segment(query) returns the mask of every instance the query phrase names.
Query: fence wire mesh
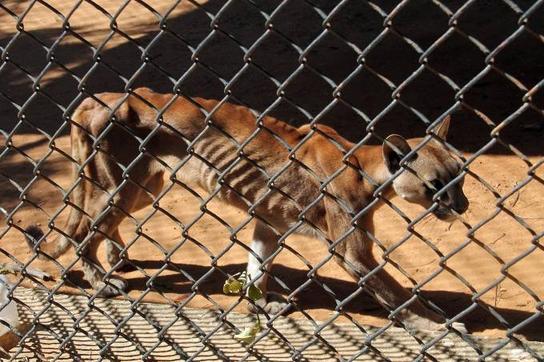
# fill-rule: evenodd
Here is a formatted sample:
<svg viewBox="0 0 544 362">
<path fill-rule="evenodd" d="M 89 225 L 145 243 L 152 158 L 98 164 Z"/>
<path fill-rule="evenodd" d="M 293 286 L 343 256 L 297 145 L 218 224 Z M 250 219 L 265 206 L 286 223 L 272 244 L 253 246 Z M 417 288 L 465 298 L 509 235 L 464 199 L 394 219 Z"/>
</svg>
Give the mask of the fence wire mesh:
<svg viewBox="0 0 544 362">
<path fill-rule="evenodd" d="M 276 1 L 229 0 L 189 1 L 130 0 L 122 1 L 1 1 L 0 130 L 3 145 L 0 154 L 1 210 L 0 249 L 5 272 L 16 273 L 3 283 L 6 291 L 0 315 L 13 314 L 13 301 L 18 308 L 18 323 L 5 316 L 1 326 L 13 332 L 0 337 L 6 358 L 89 360 L 486 360 L 543 360 L 544 354 L 542 264 L 543 120 L 544 8 L 541 1 Z M 412 159 L 434 143 L 461 159 L 461 167 L 443 183 L 430 185 L 434 200 L 424 208 L 390 196 L 386 189 L 410 172 L 416 183 L 426 184 Z M 271 289 L 283 295 L 284 302 L 263 311 L 262 329 L 246 344 L 232 337 L 254 322 L 255 317 L 242 311 L 251 298 L 222 295 L 223 281 L 246 268 L 247 255 L 259 264 L 258 275 L 249 275 L 250 285 L 269 276 Z M 392 133 L 421 138 L 397 160 L 401 167 L 381 183 L 374 179 L 371 168 L 382 163 L 381 144 Z M 410 291 L 411 297 L 399 304 L 375 307 L 366 295 L 376 293 L 373 282 L 386 269 Z M 445 319 L 444 329 L 425 334 L 404 322 L 405 311 L 419 301 Z M 378 261 L 369 268 L 355 265 L 343 245 L 360 235 L 374 243 Z M 358 172 L 360 185 L 375 185 L 366 203 L 344 199 L 334 186 L 346 173 Z M 470 209 L 450 225 L 432 216 L 447 205 L 464 178 Z M 302 155 L 317 138 L 322 141 L 310 151 L 333 148 L 340 166 L 324 174 Z M 181 101 L 186 111 L 198 110 L 206 123 L 191 136 L 170 122 Z M 84 99 L 94 100 L 106 114 L 103 123 L 93 128 L 75 119 L 74 112 Z M 349 218 L 341 232 L 330 235 L 312 209 L 321 204 Z M 280 208 L 294 202 L 298 210 L 291 223 L 282 228 L 263 211 L 272 200 L 280 200 Z M 275 231 L 273 250 L 264 253 L 251 246 L 251 228 L 257 223 Z M 122 112 L 131 98 L 152 121 L 147 129 L 127 122 Z M 297 127 L 309 123 L 300 139 L 290 140 L 269 121 L 271 115 Z M 164 183 L 143 181 L 139 174 L 143 164 L 155 162 L 165 167 Z M 295 168 L 319 183 L 317 195 L 310 193 L 303 204 L 298 192 L 310 186 L 293 178 Z M 47 255 L 43 246 L 58 236 L 74 247 L 63 256 Z M 182 176 L 195 171 L 195 160 L 208 167 L 204 185 L 188 185 Z M 362 166 L 353 163 L 354 154 L 371 146 L 380 150 L 380 158 Z M 70 129 L 91 147 L 82 159 L 70 151 Z M 251 178 L 261 183 L 258 193 L 236 184 L 236 175 L 249 169 Z M 225 192 L 243 203 L 242 212 L 216 203 Z M 256 158 L 255 143 L 265 152 L 279 155 L 272 166 Z M 236 133 L 237 117 L 249 117 L 254 128 L 247 132 Z M 88 249 L 99 237 L 107 239 L 107 256 Z M 68 212 L 85 221 L 79 229 L 67 231 Z M 109 185 L 97 160 L 111 167 L 117 181 Z M 135 90 L 143 86 L 169 94 L 160 103 L 153 94 Z M 438 130 L 448 114 L 452 117 L 447 141 Z M 353 143 L 342 141 L 318 124 L 328 124 Z M 146 199 L 149 206 L 141 210 L 122 201 Z M 246 110 L 222 115 L 231 103 L 247 106 Z M 336 257 L 356 279 L 352 279 L 331 263 Z M 80 189 L 93 190 L 84 203 L 76 201 Z M 120 92 L 113 103 L 96 94 L 106 92 Z M 326 240 L 325 246 L 299 234 L 303 231 Z M 172 162 L 167 147 L 178 148 L 179 158 Z M 217 156 L 217 138 L 229 153 Z M 46 232 L 43 236 L 26 228 L 36 224 Z M 118 149 L 127 149 L 128 159 L 118 159 Z M 25 236 L 38 244 L 31 250 L 25 245 Z M 128 289 L 117 278 L 124 268 Z M 374 218 L 375 230 L 359 220 Z M 118 219 L 126 219 L 119 228 L 109 225 Z M 211 106 L 199 97 L 219 100 Z M 120 294 L 113 299 L 101 298 L 106 294 Z"/>
</svg>

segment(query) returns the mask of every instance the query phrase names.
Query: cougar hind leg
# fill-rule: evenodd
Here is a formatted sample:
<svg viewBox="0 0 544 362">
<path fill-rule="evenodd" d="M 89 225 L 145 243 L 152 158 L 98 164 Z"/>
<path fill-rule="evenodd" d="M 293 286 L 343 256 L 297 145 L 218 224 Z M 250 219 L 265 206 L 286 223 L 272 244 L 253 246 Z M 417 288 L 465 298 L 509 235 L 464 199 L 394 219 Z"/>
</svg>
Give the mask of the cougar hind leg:
<svg viewBox="0 0 544 362">
<path fill-rule="evenodd" d="M 134 270 L 134 267 L 128 261 L 128 253 L 126 250 L 122 259 L 121 255 L 122 251 L 125 247 L 125 244 L 117 227 L 112 234 L 113 239 L 108 238 L 106 241 L 106 257 L 109 265 L 113 268 L 120 272 L 126 272 Z M 150 177 L 145 184 L 146 190 L 152 194 L 153 198 L 145 191 L 141 189 L 133 196 L 134 204 L 131 208 L 130 212 L 136 212 L 150 205 L 162 190 L 164 183 L 162 171 Z"/>
<path fill-rule="evenodd" d="M 88 231 L 88 236 L 81 242 L 84 244 L 80 250 L 81 260 L 85 278 L 92 286 L 97 291 L 97 295 L 103 297 L 110 297 L 118 295 L 127 289 L 128 284 L 123 278 L 111 275 L 105 278 L 106 272 L 98 257 L 98 250 L 101 243 L 105 238 L 112 244 L 114 239 L 117 252 L 111 254 L 119 256 L 119 251 L 118 247 L 122 246 L 122 240 L 119 235 L 118 229 L 119 225 L 126 215 L 126 207 L 130 205 L 130 198 L 127 196 L 135 193 L 134 186 L 128 185 L 117 194 L 111 202 L 109 202 L 109 196 L 104 195 L 93 200 L 95 207 L 96 215 L 89 215 L 96 221 L 100 215 L 100 219 L 92 229 Z M 109 207 L 109 211 L 102 215 L 103 211 Z M 112 258 L 108 255 L 108 262 Z M 115 265 L 121 260 L 119 259 L 115 263 Z"/>
<path fill-rule="evenodd" d="M 102 207 L 95 207 L 100 213 L 110 205 L 111 209 L 101 219 L 82 254 L 82 260 L 85 277 L 98 292 L 99 296 L 108 297 L 118 295 L 127 288 L 127 281 L 117 276 L 104 279 L 105 271 L 98 258 L 98 248 L 102 240 L 106 239 L 106 257 L 109 264 L 118 270 L 122 263 L 129 264 L 120 257 L 120 253 L 125 247 L 123 240 L 118 230 L 119 225 L 129 212 L 134 212 L 147 206 L 153 202 L 153 198 L 138 185 L 143 186 L 156 197 L 162 189 L 163 184 L 162 171 L 144 179 L 146 173 L 134 172 L 131 183 L 127 183 L 110 201 L 108 196 L 104 195 L 100 198 Z M 144 167 L 140 170 L 148 170 L 148 167 Z M 125 258 L 128 258 L 125 251 Z"/>
<path fill-rule="evenodd" d="M 112 237 L 114 239 L 106 239 L 106 257 L 107 261 L 111 268 L 119 272 L 126 272 L 134 270 L 134 269 L 128 261 L 128 256 L 123 257 L 121 254 L 125 246 L 123 239 L 122 239 L 118 228 L 113 232 Z M 125 251 L 125 256 L 127 253 Z"/>
</svg>

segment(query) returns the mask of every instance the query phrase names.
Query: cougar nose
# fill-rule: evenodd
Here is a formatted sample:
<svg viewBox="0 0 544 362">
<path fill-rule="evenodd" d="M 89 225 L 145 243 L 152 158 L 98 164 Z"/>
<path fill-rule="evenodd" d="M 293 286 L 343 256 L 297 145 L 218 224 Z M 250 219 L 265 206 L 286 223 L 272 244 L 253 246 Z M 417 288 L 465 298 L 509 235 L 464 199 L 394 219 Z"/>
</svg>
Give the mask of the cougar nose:
<svg viewBox="0 0 544 362">
<path fill-rule="evenodd" d="M 469 204 L 468 200 L 464 194 L 460 193 L 454 202 L 453 209 L 459 214 L 463 214 L 468 208 Z"/>
</svg>

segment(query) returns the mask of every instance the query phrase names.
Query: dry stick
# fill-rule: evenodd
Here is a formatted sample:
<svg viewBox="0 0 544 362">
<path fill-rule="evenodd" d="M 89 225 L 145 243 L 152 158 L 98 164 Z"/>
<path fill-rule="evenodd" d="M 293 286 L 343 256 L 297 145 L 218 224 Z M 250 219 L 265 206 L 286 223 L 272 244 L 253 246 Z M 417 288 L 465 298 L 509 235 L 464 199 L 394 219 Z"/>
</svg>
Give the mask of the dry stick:
<svg viewBox="0 0 544 362">
<path fill-rule="evenodd" d="M 51 275 L 45 272 L 38 270 L 34 268 L 30 267 L 23 268 L 22 266 L 15 264 L 0 264 L 0 274 L 18 274 L 24 271 L 27 274 L 33 277 L 41 279 L 45 281 L 52 281 L 55 279 Z"/>
</svg>

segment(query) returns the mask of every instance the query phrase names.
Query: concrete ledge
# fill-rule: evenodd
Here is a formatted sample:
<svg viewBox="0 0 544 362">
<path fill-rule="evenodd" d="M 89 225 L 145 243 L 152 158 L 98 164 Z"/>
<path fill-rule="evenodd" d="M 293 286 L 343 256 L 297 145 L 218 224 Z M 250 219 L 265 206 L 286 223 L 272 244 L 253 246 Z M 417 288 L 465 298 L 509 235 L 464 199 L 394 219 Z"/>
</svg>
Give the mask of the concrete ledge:
<svg viewBox="0 0 544 362">
<path fill-rule="evenodd" d="M 370 347 L 364 344 L 365 339 L 378 329 L 352 324 L 332 324 L 315 333 L 322 326 L 322 322 L 281 317 L 273 322 L 273 327 L 260 333 L 268 333 L 251 350 L 234 339 L 233 335 L 253 322 L 252 316 L 231 312 L 223 322 L 220 318 L 221 312 L 201 309 L 183 309 L 176 315 L 175 306 L 151 303 L 140 303 L 133 307 L 129 301 L 97 299 L 91 307 L 87 297 L 61 294 L 55 295 L 51 303 L 47 302 L 47 292 L 18 287 L 15 292 L 23 322 L 31 322 L 36 316 L 43 326 L 34 331 L 24 342 L 22 346 L 14 348 L 10 353 L 15 360 L 23 358 L 67 361 L 80 360 L 100 360 L 102 351 L 103 360 L 119 361 L 140 360 L 145 356 L 149 360 L 166 361 L 193 360 L 204 361 L 221 360 L 288 361 L 295 359 L 306 361 L 337 360 L 378 361 L 382 360 L 399 361 L 408 361 L 433 358 L 440 361 L 478 360 L 479 354 L 470 344 L 480 349 L 480 355 L 504 344 L 504 340 L 477 337 L 468 342 L 456 335 L 449 335 L 427 350 L 428 358 L 421 354 L 422 344 L 400 328 L 390 328 L 371 342 Z M 544 342 L 523 342 L 525 347 L 510 342 L 488 358 L 494 361 L 535 361 L 544 355 Z M 419 336 L 425 344 L 436 336 L 423 335 Z"/>
</svg>

